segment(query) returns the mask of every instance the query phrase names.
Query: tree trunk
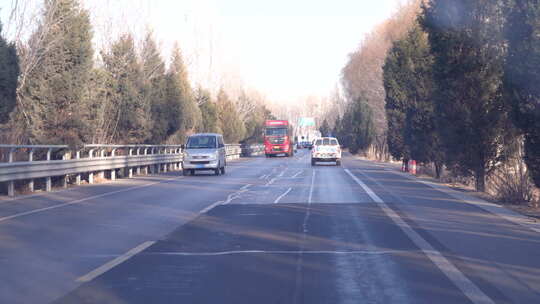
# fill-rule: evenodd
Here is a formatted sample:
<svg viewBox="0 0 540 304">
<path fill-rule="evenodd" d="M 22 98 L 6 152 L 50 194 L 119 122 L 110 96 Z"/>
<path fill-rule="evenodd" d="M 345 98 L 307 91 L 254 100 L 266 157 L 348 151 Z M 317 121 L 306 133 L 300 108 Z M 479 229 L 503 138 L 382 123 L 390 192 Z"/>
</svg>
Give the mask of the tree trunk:
<svg viewBox="0 0 540 304">
<path fill-rule="evenodd" d="M 442 168 L 442 163 L 438 162 L 434 162 L 435 170 L 436 174 L 436 178 L 439 179 L 441 178 Z"/>
<path fill-rule="evenodd" d="M 482 165 L 478 167 L 475 173 L 475 181 L 476 191 L 481 192 L 485 192 L 485 167 L 486 166 Z"/>
<path fill-rule="evenodd" d="M 405 158 L 403 159 L 403 163 L 405 170 L 405 172 L 409 172 L 409 159 Z"/>
</svg>

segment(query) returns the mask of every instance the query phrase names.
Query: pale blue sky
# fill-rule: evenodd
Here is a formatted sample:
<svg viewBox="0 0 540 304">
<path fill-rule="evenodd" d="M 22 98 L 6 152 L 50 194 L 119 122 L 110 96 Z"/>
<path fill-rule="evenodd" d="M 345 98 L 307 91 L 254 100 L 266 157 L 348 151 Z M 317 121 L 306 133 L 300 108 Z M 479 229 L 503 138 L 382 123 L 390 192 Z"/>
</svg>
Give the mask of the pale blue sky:
<svg viewBox="0 0 540 304">
<path fill-rule="evenodd" d="M 400 0 L 343 0 L 323 1 L 301 0 L 273 0 L 269 1 L 241 0 L 84 0 L 85 5 L 91 10 L 98 43 L 103 36 L 112 36 L 126 30 L 141 32 L 147 27 L 152 28 L 163 47 L 163 52 L 166 57 L 173 42 L 179 41 L 190 67 L 192 81 L 214 89 L 222 85 L 241 85 L 259 90 L 276 102 L 294 102 L 307 96 L 327 96 L 339 80 L 341 70 L 347 59 L 348 54 L 355 50 L 365 35 L 397 9 Z M 0 0 L 0 8 L 10 8 L 13 0 Z M 113 20 L 113 26 L 106 26 L 104 20 Z M 36 4 L 41 0 L 18 0 Z M 1 16 L 4 23 L 7 10 L 3 9 Z"/>
<path fill-rule="evenodd" d="M 377 1 L 361 0 L 344 0 L 324 1 L 302 0 L 275 0 L 265 1 L 231 0 L 225 1 L 216 1 L 219 7 L 220 12 L 225 16 L 355 16 L 362 15 L 362 10 L 371 9 L 377 9 Z"/>
</svg>

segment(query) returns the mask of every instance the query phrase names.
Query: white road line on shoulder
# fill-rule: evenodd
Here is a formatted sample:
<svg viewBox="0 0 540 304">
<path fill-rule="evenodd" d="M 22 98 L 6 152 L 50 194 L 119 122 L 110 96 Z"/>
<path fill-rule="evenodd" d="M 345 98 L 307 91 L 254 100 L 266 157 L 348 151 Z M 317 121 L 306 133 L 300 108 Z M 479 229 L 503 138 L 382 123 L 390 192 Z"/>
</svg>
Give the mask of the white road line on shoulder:
<svg viewBox="0 0 540 304">
<path fill-rule="evenodd" d="M 447 194 L 460 201 L 467 204 L 474 205 L 483 210 L 500 217 L 508 221 L 534 231 L 540 234 L 540 224 L 533 219 L 503 207 L 503 206 L 488 202 L 479 198 L 465 194 L 443 185 L 432 182 L 419 179 L 414 176 L 407 173 L 397 172 L 394 170 L 390 170 L 393 174 L 404 177 L 410 180 L 413 180 L 426 185 L 437 191 Z"/>
<path fill-rule="evenodd" d="M 147 241 L 133 248 L 124 254 L 110 261 L 90 272 L 85 275 L 80 277 L 75 280 L 78 282 L 88 282 L 111 269 L 116 266 L 124 262 L 133 256 L 149 247 L 155 243 L 155 241 Z"/>
<path fill-rule="evenodd" d="M 390 217 L 394 222 L 416 245 L 463 293 L 466 296 L 474 303 L 480 304 L 481 303 L 494 303 L 492 299 L 490 298 L 483 292 L 448 260 L 438 251 L 415 231 L 394 211 L 377 195 L 365 184 L 348 169 L 344 169 L 347 174 L 359 185 L 363 188 L 366 193 L 378 204 L 388 217 Z M 358 172 L 367 178 L 371 179 L 360 172 Z"/>
<path fill-rule="evenodd" d="M 302 170 L 298 172 L 291 177 L 294 178 L 298 177 L 298 174 L 299 176 L 302 172 L 303 174 L 303 170 Z"/>
<path fill-rule="evenodd" d="M 276 199 L 274 202 L 274 204 L 280 203 L 278 202 L 289 193 L 292 189 L 293 188 L 288 188 L 286 191 L 277 198 Z"/>
<path fill-rule="evenodd" d="M 1 222 L 33 214 L 39 213 L 50 210 L 72 205 L 81 203 L 87 201 L 104 197 L 133 190 L 134 190 L 151 186 L 165 182 L 180 179 L 184 177 L 175 177 L 155 182 L 141 185 L 127 188 L 109 192 L 97 195 L 76 200 L 47 207 L 32 210 L 3 217 L 0 218 L 0 222 Z"/>
</svg>

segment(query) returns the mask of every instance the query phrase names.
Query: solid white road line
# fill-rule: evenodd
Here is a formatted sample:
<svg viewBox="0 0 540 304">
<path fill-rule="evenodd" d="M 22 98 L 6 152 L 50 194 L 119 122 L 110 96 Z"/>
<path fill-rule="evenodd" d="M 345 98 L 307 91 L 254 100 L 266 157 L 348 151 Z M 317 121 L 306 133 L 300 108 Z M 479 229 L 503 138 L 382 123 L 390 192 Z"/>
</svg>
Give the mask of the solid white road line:
<svg viewBox="0 0 540 304">
<path fill-rule="evenodd" d="M 111 269 L 116 266 L 124 262 L 133 256 L 149 247 L 155 243 L 154 241 L 147 241 L 130 250 L 124 254 L 108 262 L 85 275 L 80 277 L 75 280 L 78 282 L 88 282 Z"/>
<path fill-rule="evenodd" d="M 392 254 L 403 253 L 403 250 L 379 250 L 347 251 L 334 251 L 318 250 L 304 251 L 286 250 L 282 251 L 262 250 L 241 250 L 237 251 L 231 251 L 209 252 L 157 252 L 147 253 L 150 255 L 161 255 L 184 256 L 220 256 L 224 255 L 245 254 L 302 254 L 332 254 L 345 255 L 350 254 L 373 255 L 377 255 Z"/>
<path fill-rule="evenodd" d="M 274 202 L 274 204 L 280 203 L 278 202 L 289 193 L 292 189 L 293 188 L 288 188 L 286 191 L 277 198 L 276 199 Z"/>
<path fill-rule="evenodd" d="M 388 217 L 390 217 L 394 222 L 415 244 L 463 293 L 466 296 L 474 303 L 484 303 L 488 304 L 495 303 L 448 260 L 429 243 L 415 231 L 394 211 L 378 196 L 365 184 L 347 169 L 344 169 L 347 174 L 359 185 L 363 188 L 366 193 L 378 204 Z M 359 172 L 365 177 L 372 180 L 371 178 Z"/>
<path fill-rule="evenodd" d="M 127 188 L 109 192 L 97 195 L 76 200 L 47 207 L 36 209 L 30 211 L 14 214 L 9 216 L 1 217 L 0 222 L 1 222 L 29 215 L 46 211 L 63 207 L 80 203 L 91 200 L 129 191 L 147 187 L 169 181 L 184 178 L 182 177 L 175 177 L 160 181 L 141 185 Z"/>
</svg>

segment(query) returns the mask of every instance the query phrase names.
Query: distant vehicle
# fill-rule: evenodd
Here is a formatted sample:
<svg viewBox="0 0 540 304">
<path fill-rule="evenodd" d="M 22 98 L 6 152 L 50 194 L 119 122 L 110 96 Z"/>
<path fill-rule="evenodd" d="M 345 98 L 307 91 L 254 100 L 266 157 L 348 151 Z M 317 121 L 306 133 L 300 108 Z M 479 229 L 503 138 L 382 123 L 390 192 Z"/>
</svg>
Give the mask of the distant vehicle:
<svg viewBox="0 0 540 304">
<path fill-rule="evenodd" d="M 337 139 L 333 137 L 323 137 L 315 140 L 312 150 L 311 157 L 311 165 L 314 166 L 318 162 L 335 162 L 337 166 L 341 166 L 341 155 L 342 157 L 341 149 L 339 143 Z"/>
<path fill-rule="evenodd" d="M 190 135 L 183 150 L 183 175 L 195 175 L 196 170 L 197 171 L 209 170 L 214 171 L 215 175 L 225 174 L 226 160 L 226 150 L 222 134 L 208 133 Z"/>
<path fill-rule="evenodd" d="M 268 157 L 280 155 L 284 155 L 290 157 L 294 155 L 294 146 L 292 130 L 288 121 L 284 120 L 267 120 L 265 124 L 265 132 L 264 137 L 265 153 L 266 157 Z"/>
</svg>

